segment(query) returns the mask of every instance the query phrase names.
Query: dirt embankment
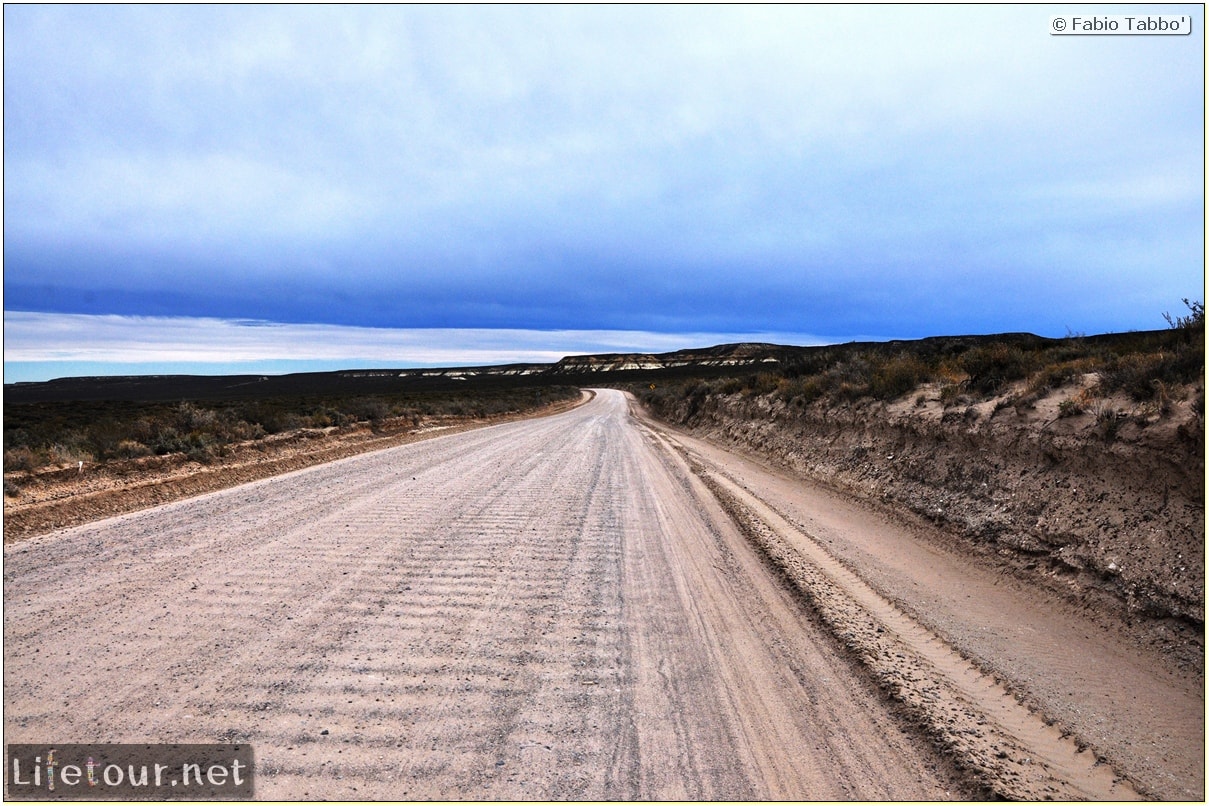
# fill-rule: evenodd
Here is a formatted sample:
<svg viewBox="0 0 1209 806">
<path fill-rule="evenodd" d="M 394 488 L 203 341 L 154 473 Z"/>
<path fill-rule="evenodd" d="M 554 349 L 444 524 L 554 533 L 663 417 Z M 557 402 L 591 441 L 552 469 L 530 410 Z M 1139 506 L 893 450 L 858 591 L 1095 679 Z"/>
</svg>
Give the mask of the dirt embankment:
<svg viewBox="0 0 1209 806">
<path fill-rule="evenodd" d="M 337 428 L 295 430 L 236 445 L 225 455 L 203 464 L 182 453 L 74 466 L 5 473 L 4 519 L 4 542 L 10 542 L 57 529 L 70 527 L 285 473 L 361 453 L 488 425 L 565 411 L 591 398 L 590 392 L 572 401 L 562 401 L 524 412 L 485 417 L 433 416 L 416 423 L 409 417 L 389 418 L 372 427 L 366 424 Z"/>
<path fill-rule="evenodd" d="M 1146 412 L 1124 399 L 1104 401 L 1096 411 L 1061 417 L 1060 404 L 1080 391 L 1076 386 L 1056 391 L 1029 408 L 1007 406 L 1010 393 L 974 405 L 943 405 L 938 388 L 927 386 L 890 404 L 862 401 L 842 406 L 793 406 L 770 395 L 716 394 L 682 400 L 656 413 L 703 436 L 752 451 L 794 471 L 867 499 L 927 518 L 970 547 L 1073 596 L 1095 610 L 1113 612 L 1128 619 L 1172 619 L 1204 628 L 1204 426 L 1188 401 L 1175 401 L 1168 413 Z M 1096 381 L 1091 375 L 1081 380 L 1085 389 Z"/>
</svg>

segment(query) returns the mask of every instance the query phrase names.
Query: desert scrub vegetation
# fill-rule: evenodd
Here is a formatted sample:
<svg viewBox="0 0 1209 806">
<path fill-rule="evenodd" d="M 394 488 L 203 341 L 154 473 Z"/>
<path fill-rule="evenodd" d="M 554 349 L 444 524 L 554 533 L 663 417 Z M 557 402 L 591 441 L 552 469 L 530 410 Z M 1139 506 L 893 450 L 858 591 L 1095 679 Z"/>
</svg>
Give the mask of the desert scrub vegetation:
<svg viewBox="0 0 1209 806">
<path fill-rule="evenodd" d="M 365 425 L 372 428 L 417 426 L 424 418 L 472 418 L 521 412 L 579 396 L 574 386 L 492 390 L 333 396 L 316 395 L 235 400 L 182 401 L 174 403 L 111 401 L 22 403 L 4 407 L 4 471 L 33 471 L 47 466 L 180 454 L 204 463 L 227 454 L 234 444 L 259 442 L 269 436 L 306 429 L 316 433 Z"/>
<path fill-rule="evenodd" d="M 1059 408 L 1062 417 L 1095 412 L 1098 421 L 1111 425 L 1117 421 L 1097 409 L 1096 400 L 1121 392 L 1149 412 L 1165 417 L 1177 395 L 1193 395 L 1193 410 L 1203 417 L 1204 331 L 1203 304 L 1184 300 L 1190 312 L 1187 316 L 1164 315 L 1170 326 L 1165 330 L 1048 339 L 1025 334 L 979 337 L 941 337 L 909 342 L 851 344 L 799 349 L 771 369 L 713 378 L 634 387 L 635 394 L 657 413 L 686 421 L 707 406 L 711 396 L 739 395 L 765 398 L 799 408 L 821 401 L 821 405 L 841 405 L 861 400 L 892 401 L 911 395 L 919 407 L 929 398 L 919 390 L 929 383 L 943 407 L 961 407 L 998 397 L 996 411 L 1009 407 L 1029 408 L 1046 395 L 1070 385 L 1080 387 Z M 1093 380 L 1091 389 L 1081 386 L 1089 375 Z"/>
</svg>

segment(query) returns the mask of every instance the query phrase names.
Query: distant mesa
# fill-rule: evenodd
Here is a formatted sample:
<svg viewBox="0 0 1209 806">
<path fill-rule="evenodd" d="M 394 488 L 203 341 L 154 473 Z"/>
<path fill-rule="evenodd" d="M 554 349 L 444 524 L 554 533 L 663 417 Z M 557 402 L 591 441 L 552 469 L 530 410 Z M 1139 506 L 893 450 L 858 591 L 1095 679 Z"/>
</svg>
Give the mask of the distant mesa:
<svg viewBox="0 0 1209 806">
<path fill-rule="evenodd" d="M 169 375 L 110 376 L 63 378 L 45 382 L 24 382 L 5 385 L 5 401 L 11 404 L 79 400 L 128 400 L 157 401 L 189 399 L 215 399 L 285 395 L 370 394 L 397 391 L 433 391 L 464 386 L 469 380 L 489 387 L 578 384 L 606 375 L 617 380 L 632 380 L 649 373 L 663 374 L 776 363 L 784 352 L 803 349 L 769 344 L 743 343 L 657 354 L 618 353 L 566 357 L 556 363 L 440 368 L 373 368 L 314 373 L 296 373 L 278 376 L 250 375 L 215 376 Z"/>
</svg>

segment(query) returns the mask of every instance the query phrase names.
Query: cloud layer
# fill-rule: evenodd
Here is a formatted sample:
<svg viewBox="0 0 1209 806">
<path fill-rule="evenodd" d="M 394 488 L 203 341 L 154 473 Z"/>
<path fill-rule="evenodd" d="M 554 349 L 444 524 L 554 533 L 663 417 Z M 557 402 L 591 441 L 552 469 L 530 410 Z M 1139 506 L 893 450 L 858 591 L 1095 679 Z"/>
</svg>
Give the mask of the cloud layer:
<svg viewBox="0 0 1209 806">
<path fill-rule="evenodd" d="M 273 320 L 391 328 L 628 330 L 649 332 L 804 331 L 832 338 L 1021 330 L 1052 334 L 1161 326 L 1157 313 L 1203 286 L 1203 12 L 1196 6 L 1190 37 L 1051 37 L 1047 9 L 1036 7 L 675 7 L 11 6 L 5 12 L 5 305 L 8 310 Z"/>
</svg>

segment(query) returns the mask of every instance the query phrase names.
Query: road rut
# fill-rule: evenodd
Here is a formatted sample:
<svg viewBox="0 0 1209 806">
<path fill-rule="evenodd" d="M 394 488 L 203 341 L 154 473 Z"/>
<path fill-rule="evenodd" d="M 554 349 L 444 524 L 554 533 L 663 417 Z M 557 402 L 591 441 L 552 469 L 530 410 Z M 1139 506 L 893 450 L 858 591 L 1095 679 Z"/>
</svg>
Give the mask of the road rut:
<svg viewBox="0 0 1209 806">
<path fill-rule="evenodd" d="M 972 726 L 948 721 L 951 715 L 931 702 L 923 715 L 963 761 L 979 768 L 998 794 L 1012 798 L 1124 799 L 1138 796 L 1168 800 L 1204 800 L 1204 676 L 1131 641 L 1123 627 L 1008 574 L 933 528 L 859 504 L 846 496 L 676 430 L 651 422 L 636 410 L 639 419 L 682 454 L 723 498 L 755 543 L 779 558 L 775 560 L 822 613 L 836 600 L 832 625 L 901 700 L 917 699 L 924 680 L 976 704 Z M 1018 751 L 986 752 L 1006 740 L 1020 744 Z M 826 598 L 820 593 L 834 586 L 840 595 Z M 906 646 L 881 646 L 894 639 Z M 1038 766 L 1049 764 L 1052 776 Z"/>
</svg>

